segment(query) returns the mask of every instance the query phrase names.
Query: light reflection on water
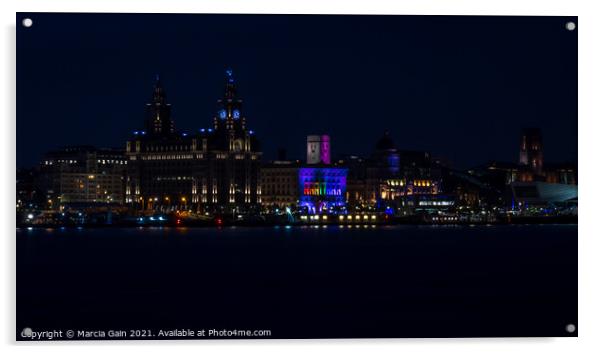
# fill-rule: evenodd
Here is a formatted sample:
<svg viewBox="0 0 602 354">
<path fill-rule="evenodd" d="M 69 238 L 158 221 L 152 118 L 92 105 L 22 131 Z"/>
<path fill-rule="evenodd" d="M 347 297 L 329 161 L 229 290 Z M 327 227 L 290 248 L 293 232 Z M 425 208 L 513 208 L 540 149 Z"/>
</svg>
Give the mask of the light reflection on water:
<svg viewBox="0 0 602 354">
<path fill-rule="evenodd" d="M 159 226 L 146 227 L 140 226 L 129 228 L 89 228 L 80 226 L 76 227 L 41 228 L 29 227 L 16 228 L 17 234 L 57 236 L 84 235 L 82 236 L 92 235 L 101 237 L 108 236 L 135 235 L 185 235 L 189 236 L 210 235 L 244 235 L 248 234 L 259 235 L 276 235 L 284 232 L 298 235 L 318 233 L 335 234 L 343 234 L 347 233 L 371 235 L 418 235 L 423 232 L 429 232 L 429 234 L 445 234 L 449 232 L 460 232 L 464 230 L 474 235 L 486 235 L 492 232 L 512 236 L 515 231 L 522 230 L 552 232 L 556 230 L 574 230 L 576 236 L 578 224 L 548 224 L 514 225 L 475 224 L 463 225 L 456 224 L 442 225 L 438 224 L 434 225 L 357 225 L 330 224 L 326 225 L 278 225 L 270 227 L 256 227 L 234 226 L 200 228 Z"/>
</svg>

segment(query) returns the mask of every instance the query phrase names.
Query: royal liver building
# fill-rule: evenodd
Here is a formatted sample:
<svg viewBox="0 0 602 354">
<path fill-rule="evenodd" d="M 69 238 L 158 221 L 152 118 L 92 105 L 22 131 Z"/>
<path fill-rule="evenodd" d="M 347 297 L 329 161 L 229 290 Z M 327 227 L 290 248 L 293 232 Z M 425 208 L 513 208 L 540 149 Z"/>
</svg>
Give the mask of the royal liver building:
<svg viewBox="0 0 602 354">
<path fill-rule="evenodd" d="M 155 83 L 151 102 L 146 105 L 147 113 L 144 130 L 134 131 L 126 146 L 126 153 L 129 160 L 126 181 L 126 202 L 138 210 L 187 210 L 195 212 L 225 212 L 253 210 L 261 201 L 261 192 L 258 180 L 261 154 L 259 144 L 252 130 L 247 129 L 247 123 L 242 108 L 242 100 L 238 98 L 235 82 L 232 71 L 227 69 L 225 91 L 223 97 L 217 101 L 218 105 L 212 128 L 200 129 L 195 133 L 178 132 L 171 117 L 171 106 L 166 100 L 165 92 L 158 78 Z"/>
</svg>

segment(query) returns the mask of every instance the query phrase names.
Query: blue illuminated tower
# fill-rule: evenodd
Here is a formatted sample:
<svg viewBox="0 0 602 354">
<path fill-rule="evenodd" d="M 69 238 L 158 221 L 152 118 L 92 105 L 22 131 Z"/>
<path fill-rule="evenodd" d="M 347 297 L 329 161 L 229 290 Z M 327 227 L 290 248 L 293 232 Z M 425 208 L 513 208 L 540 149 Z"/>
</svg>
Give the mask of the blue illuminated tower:
<svg viewBox="0 0 602 354">
<path fill-rule="evenodd" d="M 242 114 L 242 100 L 237 97 L 237 90 L 232 69 L 226 69 L 226 82 L 224 96 L 217 101 L 218 108 L 214 120 L 214 129 L 219 130 L 240 131 L 244 131 L 246 127 L 246 121 Z"/>
</svg>

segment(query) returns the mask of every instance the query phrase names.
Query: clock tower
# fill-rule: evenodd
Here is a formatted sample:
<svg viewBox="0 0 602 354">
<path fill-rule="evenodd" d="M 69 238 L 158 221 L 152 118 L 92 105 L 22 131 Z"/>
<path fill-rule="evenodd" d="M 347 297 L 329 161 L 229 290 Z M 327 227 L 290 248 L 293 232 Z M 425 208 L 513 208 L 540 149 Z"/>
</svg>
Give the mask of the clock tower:
<svg viewBox="0 0 602 354">
<path fill-rule="evenodd" d="M 218 107 L 214 121 L 214 130 L 224 130 L 240 132 L 244 132 L 246 128 L 246 123 L 245 119 L 242 115 L 241 109 L 242 107 L 242 100 L 237 97 L 237 91 L 232 69 L 226 69 L 226 84 L 223 98 L 219 99 L 217 102 Z"/>
</svg>

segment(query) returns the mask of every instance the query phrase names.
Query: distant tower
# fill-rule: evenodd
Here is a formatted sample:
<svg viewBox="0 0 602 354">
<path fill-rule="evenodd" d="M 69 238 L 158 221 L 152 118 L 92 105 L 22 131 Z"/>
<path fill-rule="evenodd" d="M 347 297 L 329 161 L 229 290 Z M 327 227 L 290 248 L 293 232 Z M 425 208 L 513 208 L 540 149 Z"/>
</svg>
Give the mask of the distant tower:
<svg viewBox="0 0 602 354">
<path fill-rule="evenodd" d="M 308 135 L 307 138 L 307 164 L 330 164 L 330 139 L 328 135 Z"/>
<path fill-rule="evenodd" d="M 171 118 L 171 104 L 166 102 L 165 92 L 162 86 L 158 74 L 155 81 L 151 103 L 147 103 L 146 131 L 149 135 L 158 136 L 163 136 L 172 134 L 175 130 L 173 121 Z"/>
<path fill-rule="evenodd" d="M 537 174 L 541 174 L 543 169 L 543 150 L 541 130 L 537 128 L 527 128 L 523 130 L 521 139 L 519 163 L 521 165 L 528 166 Z"/>
</svg>

